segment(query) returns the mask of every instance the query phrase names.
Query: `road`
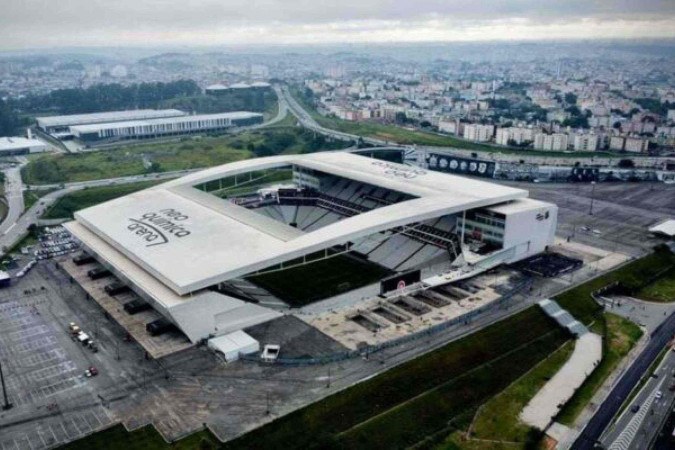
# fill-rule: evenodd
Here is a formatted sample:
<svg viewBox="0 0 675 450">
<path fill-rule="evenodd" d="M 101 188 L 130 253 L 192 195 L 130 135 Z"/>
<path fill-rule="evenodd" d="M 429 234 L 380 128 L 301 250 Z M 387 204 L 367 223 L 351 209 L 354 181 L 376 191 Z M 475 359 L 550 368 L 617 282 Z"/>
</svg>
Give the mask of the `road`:
<svg viewBox="0 0 675 450">
<path fill-rule="evenodd" d="M 589 450 L 594 449 L 602 434 L 618 411 L 633 389 L 667 343 L 672 338 L 675 327 L 675 313 L 672 313 L 660 327 L 653 332 L 650 339 L 645 348 L 626 371 L 611 391 L 606 399 L 600 406 L 571 448 L 575 450 Z"/>
<path fill-rule="evenodd" d="M 10 168 L 5 170 L 5 197 L 7 201 L 8 211 L 7 216 L 0 226 L 0 235 L 5 234 L 17 221 L 21 215 L 24 209 L 23 192 L 23 186 L 21 178 L 21 166 Z"/>
<path fill-rule="evenodd" d="M 309 129 L 338 140 L 355 141 L 361 139 L 365 142 L 373 145 L 384 146 L 397 146 L 398 144 L 378 139 L 370 138 L 338 131 L 323 127 L 300 105 L 290 93 L 287 86 L 281 86 L 278 90 L 279 98 L 283 98 L 288 106 L 289 110 L 298 120 L 302 126 Z"/>
<path fill-rule="evenodd" d="M 669 350 L 655 372 L 656 377 L 650 377 L 647 382 L 617 420 L 606 432 L 601 440 L 605 448 L 613 450 L 640 450 L 649 448 L 664 422 L 670 414 L 671 406 L 675 400 L 675 392 L 668 389 L 675 381 L 675 353 Z M 631 410 L 635 405 L 640 405 L 637 413 Z M 661 392 L 662 398 L 656 398 L 657 392 Z"/>
</svg>

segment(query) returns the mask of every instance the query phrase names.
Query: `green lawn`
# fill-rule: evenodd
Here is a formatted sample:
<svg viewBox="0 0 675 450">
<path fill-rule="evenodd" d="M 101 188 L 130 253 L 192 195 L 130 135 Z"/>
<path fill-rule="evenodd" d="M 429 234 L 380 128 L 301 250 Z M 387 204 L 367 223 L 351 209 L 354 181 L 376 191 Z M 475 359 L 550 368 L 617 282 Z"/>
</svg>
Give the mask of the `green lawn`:
<svg viewBox="0 0 675 450">
<path fill-rule="evenodd" d="M 74 212 L 79 210 L 141 190 L 157 184 L 166 180 L 160 181 L 148 181 L 107 186 L 85 188 L 66 195 L 57 200 L 54 204 L 46 213 L 43 218 L 47 219 L 64 218 L 71 218 Z"/>
<path fill-rule="evenodd" d="M 489 400 L 481 409 L 475 420 L 472 431 L 472 438 L 491 440 L 499 440 L 522 443 L 526 441 L 531 428 L 519 420 L 519 415 L 527 404 L 531 400 L 550 378 L 554 376 L 569 358 L 574 349 L 574 342 L 569 341 L 559 349 L 541 362 L 531 371 L 519 379 L 497 396 Z"/>
<path fill-rule="evenodd" d="M 300 307 L 318 300 L 340 294 L 378 281 L 392 273 L 388 269 L 369 262 L 344 255 L 339 255 L 330 258 L 316 261 L 309 264 L 271 273 L 248 277 L 248 280 L 262 287 L 294 307 Z M 321 255 L 316 254 L 308 256 L 308 260 L 320 257 Z"/>
<path fill-rule="evenodd" d="M 675 265 L 658 278 L 658 279 L 639 290 L 635 295 L 638 298 L 649 301 L 662 302 L 671 302 L 675 301 Z"/>
<path fill-rule="evenodd" d="M 150 426 L 143 427 L 130 433 L 121 425 L 117 425 L 61 447 L 61 450 L 149 450 L 206 450 L 218 448 L 219 441 L 211 433 L 204 431 L 195 433 L 173 444 L 167 444 L 154 427 Z"/>
</svg>

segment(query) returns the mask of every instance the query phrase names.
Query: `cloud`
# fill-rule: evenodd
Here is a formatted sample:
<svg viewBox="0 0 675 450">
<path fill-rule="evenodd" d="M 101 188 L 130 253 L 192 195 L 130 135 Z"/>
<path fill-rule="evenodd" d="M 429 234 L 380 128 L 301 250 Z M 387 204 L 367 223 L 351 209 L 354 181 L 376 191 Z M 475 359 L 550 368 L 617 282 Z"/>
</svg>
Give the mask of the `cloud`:
<svg viewBox="0 0 675 450">
<path fill-rule="evenodd" d="M 544 0 L 494 0 L 486 3 L 473 0 L 340 0 L 104 0 L 0 0 L 2 4 L 0 18 L 0 48 L 21 48 L 51 46 L 148 45 L 181 45 L 371 42 L 406 41 L 445 41 L 468 40 L 618 37 L 675 37 L 675 1 L 669 0 Z"/>
</svg>

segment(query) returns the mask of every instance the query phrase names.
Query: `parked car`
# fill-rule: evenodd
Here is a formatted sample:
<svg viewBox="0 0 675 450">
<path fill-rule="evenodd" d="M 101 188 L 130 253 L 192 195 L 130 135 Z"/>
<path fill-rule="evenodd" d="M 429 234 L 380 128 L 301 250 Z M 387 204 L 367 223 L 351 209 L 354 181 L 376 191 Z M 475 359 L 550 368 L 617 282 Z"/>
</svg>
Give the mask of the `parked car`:
<svg viewBox="0 0 675 450">
<path fill-rule="evenodd" d="M 98 371 L 93 365 L 86 370 L 85 371 L 85 376 L 88 377 L 92 377 L 98 375 L 99 372 Z"/>
</svg>

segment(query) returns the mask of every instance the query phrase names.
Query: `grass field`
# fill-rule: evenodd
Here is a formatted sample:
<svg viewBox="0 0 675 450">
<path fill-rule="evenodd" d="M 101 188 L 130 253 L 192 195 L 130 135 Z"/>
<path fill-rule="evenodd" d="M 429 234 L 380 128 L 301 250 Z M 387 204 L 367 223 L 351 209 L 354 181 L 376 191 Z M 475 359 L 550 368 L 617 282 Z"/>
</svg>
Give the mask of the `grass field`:
<svg viewBox="0 0 675 450">
<path fill-rule="evenodd" d="M 38 184 L 53 184 L 136 175 L 152 172 L 160 172 L 209 167 L 258 156 L 269 156 L 282 153 L 302 153 L 343 148 L 345 143 L 328 140 L 305 130 L 287 126 L 222 136 L 189 137 L 167 142 L 147 142 L 107 149 L 71 154 L 45 154 L 30 161 L 22 170 L 22 178 L 27 185 Z"/>
<path fill-rule="evenodd" d="M 246 278 L 251 282 L 262 287 L 294 307 L 300 307 L 318 300 L 340 294 L 378 281 L 391 273 L 388 269 L 369 262 L 343 255 L 339 255 L 326 259 L 315 261 L 310 264 L 270 273 L 253 276 Z M 320 257 L 320 253 L 306 257 L 310 260 Z"/>
<path fill-rule="evenodd" d="M 167 444 L 158 432 L 151 426 L 143 427 L 130 433 L 121 425 L 117 425 L 88 437 L 60 447 L 61 450 L 117 450 L 121 449 L 128 450 L 206 450 L 218 448 L 219 441 L 211 434 L 207 432 L 201 432 L 195 433 L 173 444 Z"/>
<path fill-rule="evenodd" d="M 144 182 L 132 183 L 107 186 L 86 188 L 66 195 L 57 200 L 51 208 L 46 213 L 43 218 L 47 219 L 64 218 L 68 218 L 72 217 L 75 211 L 135 192 L 146 188 L 161 182 L 162 181 L 148 181 Z"/>
<path fill-rule="evenodd" d="M 663 302 L 675 302 L 675 264 L 657 280 L 640 289 L 635 295 L 637 297 L 648 301 Z"/>
<path fill-rule="evenodd" d="M 541 362 L 533 369 L 507 388 L 501 393 L 484 404 L 474 421 L 471 437 L 479 439 L 494 440 L 522 443 L 526 442 L 530 428 L 519 420 L 519 414 L 527 404 L 552 376 L 553 377 L 569 358 L 574 349 L 574 343 L 570 341 Z"/>
</svg>

